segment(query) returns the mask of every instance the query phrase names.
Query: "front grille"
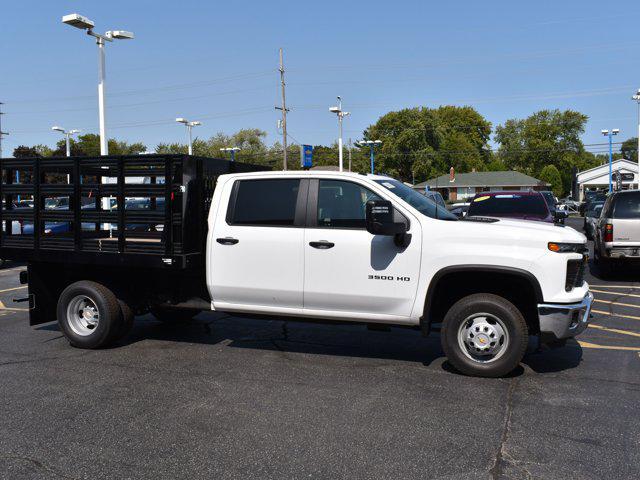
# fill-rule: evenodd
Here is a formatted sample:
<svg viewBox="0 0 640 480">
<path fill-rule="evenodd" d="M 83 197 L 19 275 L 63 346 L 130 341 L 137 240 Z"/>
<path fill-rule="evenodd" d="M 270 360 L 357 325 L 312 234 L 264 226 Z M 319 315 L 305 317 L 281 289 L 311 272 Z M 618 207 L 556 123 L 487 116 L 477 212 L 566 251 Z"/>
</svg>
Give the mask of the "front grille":
<svg viewBox="0 0 640 480">
<path fill-rule="evenodd" d="M 566 292 L 570 291 L 574 288 L 582 286 L 584 282 L 584 277 L 586 262 L 586 256 L 581 259 L 569 260 L 567 263 L 567 270 L 565 288 Z"/>
</svg>

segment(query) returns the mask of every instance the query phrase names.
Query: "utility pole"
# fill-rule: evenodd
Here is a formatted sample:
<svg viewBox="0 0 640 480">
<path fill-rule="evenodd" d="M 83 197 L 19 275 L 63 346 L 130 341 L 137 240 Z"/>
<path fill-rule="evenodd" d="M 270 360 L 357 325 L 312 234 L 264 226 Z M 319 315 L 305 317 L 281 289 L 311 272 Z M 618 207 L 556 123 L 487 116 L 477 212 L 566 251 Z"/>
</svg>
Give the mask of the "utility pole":
<svg viewBox="0 0 640 480">
<path fill-rule="evenodd" d="M 352 170 L 352 158 L 351 154 L 352 146 L 352 142 L 351 138 L 349 138 L 348 143 L 348 152 L 349 172 L 353 171 Z"/>
<path fill-rule="evenodd" d="M 4 135 L 9 135 L 9 133 L 7 132 L 2 131 L 2 115 L 5 114 L 1 111 L 3 103 L 4 102 L 0 102 L 0 158 L 2 158 L 2 139 Z"/>
<path fill-rule="evenodd" d="M 282 111 L 282 120 L 281 122 L 283 134 L 283 170 L 287 171 L 287 123 L 286 118 L 288 110 L 286 107 L 285 84 L 284 75 L 285 72 L 283 60 L 283 50 L 281 47 L 279 50 L 279 67 L 281 83 L 281 87 L 282 103 L 281 107 L 275 107 L 275 109 Z"/>
</svg>

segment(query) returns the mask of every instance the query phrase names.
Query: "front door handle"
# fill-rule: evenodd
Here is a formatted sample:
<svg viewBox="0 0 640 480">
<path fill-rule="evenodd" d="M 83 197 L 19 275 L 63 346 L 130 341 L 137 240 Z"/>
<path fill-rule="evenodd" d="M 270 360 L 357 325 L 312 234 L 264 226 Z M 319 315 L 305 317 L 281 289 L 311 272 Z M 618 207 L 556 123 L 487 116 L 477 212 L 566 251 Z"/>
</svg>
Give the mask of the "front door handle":
<svg viewBox="0 0 640 480">
<path fill-rule="evenodd" d="M 333 248 L 335 244 L 331 242 L 329 242 L 325 240 L 320 240 L 322 241 L 313 241 L 309 243 L 310 246 L 314 248 L 321 249 L 328 249 Z"/>
<path fill-rule="evenodd" d="M 216 241 L 221 244 L 224 245 L 234 245 L 238 243 L 239 241 L 238 239 L 230 237 L 226 237 L 222 238 L 217 238 Z"/>
</svg>

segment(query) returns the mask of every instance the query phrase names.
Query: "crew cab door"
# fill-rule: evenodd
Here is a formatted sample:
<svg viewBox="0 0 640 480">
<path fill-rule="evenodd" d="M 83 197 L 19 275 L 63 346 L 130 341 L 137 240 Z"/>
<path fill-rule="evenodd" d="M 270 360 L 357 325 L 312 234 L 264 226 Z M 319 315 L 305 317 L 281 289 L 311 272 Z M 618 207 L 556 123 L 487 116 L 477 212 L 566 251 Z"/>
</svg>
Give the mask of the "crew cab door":
<svg viewBox="0 0 640 480">
<path fill-rule="evenodd" d="M 304 246 L 305 257 L 304 310 L 308 314 L 336 317 L 387 320 L 403 317 L 409 317 L 415 300 L 421 258 L 421 234 L 418 221 L 405 215 L 413 237 L 409 247 L 403 248 L 397 247 L 392 236 L 371 235 L 365 228 L 366 204 L 368 200 L 384 198 L 364 184 L 349 180 L 329 179 L 310 179 Z"/>
<path fill-rule="evenodd" d="M 269 312 L 301 312 L 303 298 L 304 264 L 304 216 L 306 204 L 308 180 L 295 178 L 243 178 L 225 184 L 212 232 L 209 234 L 207 266 L 208 286 L 215 309 L 232 311 Z"/>
</svg>

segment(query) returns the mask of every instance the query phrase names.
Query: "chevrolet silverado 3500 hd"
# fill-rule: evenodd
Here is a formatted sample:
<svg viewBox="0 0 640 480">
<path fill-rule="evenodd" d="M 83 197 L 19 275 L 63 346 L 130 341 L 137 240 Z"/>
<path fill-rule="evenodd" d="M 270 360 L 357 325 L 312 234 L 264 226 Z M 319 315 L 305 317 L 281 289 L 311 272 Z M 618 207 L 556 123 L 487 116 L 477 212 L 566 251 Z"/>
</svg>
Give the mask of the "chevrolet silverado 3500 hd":
<svg viewBox="0 0 640 480">
<path fill-rule="evenodd" d="M 83 349 L 107 346 L 127 334 L 135 315 L 150 311 L 161 320 L 190 318 L 202 310 L 413 327 L 428 335 L 433 324 L 439 324 L 442 347 L 452 365 L 465 374 L 492 377 L 506 375 L 522 361 L 530 334 L 555 342 L 577 335 L 587 327 L 593 297 L 583 277 L 586 260 L 586 237 L 568 227 L 485 217 L 462 221 L 406 185 L 389 177 L 320 171 L 265 172 L 260 167 L 198 157 L 157 155 L 146 157 L 113 157 L 65 159 L 28 159 L 26 164 L 2 159 L 3 179 L 0 191 L 9 206 L 17 194 L 36 199 L 32 213 L 1 211 L 0 257 L 27 260 L 29 269 L 20 276 L 29 287 L 31 325 L 56 320 L 70 344 Z M 69 211 L 46 211 L 41 207 L 50 196 L 69 196 Z M 10 227 L 16 221 L 33 223 L 32 235 L 16 235 Z M 68 230 L 46 235 L 42 226 L 54 222 L 69 222 Z M 100 211 L 102 197 L 115 197 L 115 210 Z M 30 170 L 19 175 L 29 183 L 11 184 L 12 169 Z M 62 185 L 46 183 L 46 170 L 55 173 Z M 128 180 L 133 177 L 146 179 L 140 184 Z M 115 182 L 107 183 L 99 177 L 112 177 Z M 126 205 L 145 205 L 140 211 Z"/>
</svg>

